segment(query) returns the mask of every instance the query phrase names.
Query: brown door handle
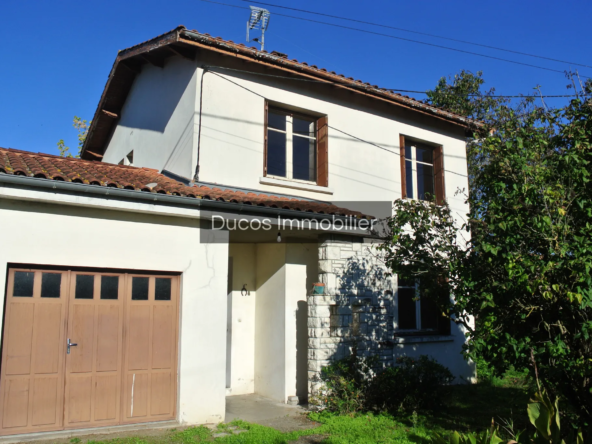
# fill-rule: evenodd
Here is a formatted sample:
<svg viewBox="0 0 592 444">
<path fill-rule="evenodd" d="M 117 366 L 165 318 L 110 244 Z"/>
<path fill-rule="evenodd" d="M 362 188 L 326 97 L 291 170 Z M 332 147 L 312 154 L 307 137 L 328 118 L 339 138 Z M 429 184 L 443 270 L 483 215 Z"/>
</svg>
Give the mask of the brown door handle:
<svg viewBox="0 0 592 444">
<path fill-rule="evenodd" d="M 71 343 L 70 338 L 68 338 L 67 341 L 67 354 L 70 354 L 70 347 L 79 345 L 76 343 Z"/>
</svg>

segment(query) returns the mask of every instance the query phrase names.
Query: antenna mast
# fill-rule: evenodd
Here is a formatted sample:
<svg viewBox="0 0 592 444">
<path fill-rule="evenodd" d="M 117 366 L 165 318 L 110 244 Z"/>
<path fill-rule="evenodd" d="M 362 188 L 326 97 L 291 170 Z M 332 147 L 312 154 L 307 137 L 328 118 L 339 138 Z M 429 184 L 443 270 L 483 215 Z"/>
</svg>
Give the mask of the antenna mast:
<svg viewBox="0 0 592 444">
<path fill-rule="evenodd" d="M 261 45 L 261 51 L 265 50 L 264 49 L 264 35 L 269 23 L 270 14 L 268 10 L 254 6 L 250 6 L 251 12 L 249 19 L 247 23 L 247 42 L 251 42 L 249 34 L 251 30 L 261 30 L 261 38 L 255 38 L 251 39 Z"/>
</svg>

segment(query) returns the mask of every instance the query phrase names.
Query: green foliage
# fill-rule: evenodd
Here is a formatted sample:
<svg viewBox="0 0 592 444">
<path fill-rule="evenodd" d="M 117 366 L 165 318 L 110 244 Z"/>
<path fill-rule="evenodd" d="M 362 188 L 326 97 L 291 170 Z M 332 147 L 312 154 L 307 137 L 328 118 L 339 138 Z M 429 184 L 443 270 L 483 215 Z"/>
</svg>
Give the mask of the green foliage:
<svg viewBox="0 0 592 444">
<path fill-rule="evenodd" d="M 334 412 L 344 415 L 351 415 L 365 410 L 366 402 L 366 392 L 369 384 L 373 376 L 373 372 L 372 368 L 376 365 L 377 360 L 375 357 L 369 358 L 358 357 L 355 352 L 346 358 L 335 362 L 323 368 L 321 372 L 321 379 L 322 385 L 318 392 L 313 395 L 309 401 L 312 405 L 316 405 L 330 412 Z"/>
<path fill-rule="evenodd" d="M 433 444 L 498 444 L 506 442 L 510 444 L 585 444 L 581 430 L 574 434 L 571 430 L 566 438 L 562 438 L 559 405 L 559 397 L 553 403 L 544 388 L 540 388 L 528 404 L 527 411 L 530 422 L 536 431 L 531 433 L 525 432 L 514 433 L 512 428 L 506 430 L 512 434 L 512 439 L 507 441 L 500 438 L 499 428 L 493 424 L 489 430 L 479 433 L 471 433 L 461 434 L 457 432 L 445 434 L 436 433 L 432 440 Z"/>
<path fill-rule="evenodd" d="M 495 122 L 476 133 L 468 153 L 469 157 L 482 159 L 474 173 L 472 193 L 469 197 L 470 213 L 456 222 L 448 204 L 438 206 L 410 200 L 395 202 L 393 216 L 389 221 L 390 232 L 383 247 L 387 263 L 393 272 L 407 278 L 421 278 L 422 296 L 435 300 L 444 314 L 465 327 L 469 341 L 467 351 L 474 358 L 480 357 L 489 363 L 497 374 L 501 374 L 512 365 L 516 368 L 529 368 L 534 375 L 533 361 L 537 363 L 541 378 L 547 381 L 550 389 L 568 402 L 579 417 L 578 424 L 584 427 L 592 423 L 592 188 L 592 102 L 589 95 L 571 101 L 565 108 L 550 111 L 540 108 L 524 109 L 523 114 L 505 105 L 497 109 Z"/>
<path fill-rule="evenodd" d="M 368 411 L 389 412 L 393 414 L 404 412 L 421 411 L 433 409 L 442 404 L 444 389 L 453 379 L 451 372 L 433 359 L 423 355 L 418 358 L 401 357 L 397 361 L 397 365 L 387 368 L 377 375 L 373 370 L 377 363 L 377 357 L 361 358 L 354 355 L 338 361 L 322 369 L 322 388 L 313 398 L 312 402 L 327 411 L 349 416 Z"/>
<path fill-rule="evenodd" d="M 74 157 L 78 158 L 79 157 L 92 121 L 83 120 L 79 117 L 75 116 L 73 120 L 73 127 L 77 130 L 78 134 L 77 136 L 78 140 L 78 153 L 74 156 L 69 152 L 70 148 L 66 146 L 64 140 L 60 139 L 57 144 L 58 149 L 61 157 Z"/>
<path fill-rule="evenodd" d="M 449 369 L 427 356 L 423 355 L 418 358 L 402 357 L 397 359 L 397 365 L 386 369 L 373 379 L 368 388 L 367 403 L 380 411 L 387 411 L 394 414 L 400 411 L 413 412 L 431 410 L 442 406 L 446 386 L 452 382 L 454 378 Z"/>
<path fill-rule="evenodd" d="M 427 91 L 427 99 L 428 103 L 460 115 L 468 117 L 475 120 L 484 121 L 488 120 L 493 117 L 497 108 L 508 101 L 495 96 L 495 87 L 483 92 L 481 88 L 484 84 L 483 73 L 479 71 L 475 74 L 469 71 L 463 70 L 461 72 L 448 79 L 444 77 L 440 78 L 436 87 L 432 90 Z"/>
<path fill-rule="evenodd" d="M 378 415 L 368 414 L 352 416 L 341 416 L 325 412 L 311 413 L 308 418 L 321 423 L 320 427 L 313 430 L 314 434 L 327 436 L 322 442 L 329 444 L 344 444 L 357 443 L 362 444 L 389 443 L 396 444 L 429 443 L 430 432 L 423 427 L 418 427 L 412 430 L 397 421 L 390 416 L 382 414 Z"/>
<path fill-rule="evenodd" d="M 452 432 L 451 434 L 447 435 L 436 434 L 432 441 L 433 444 L 499 444 L 505 442 L 498 436 L 499 430 L 496 428 L 492 427 L 491 430 L 484 431 L 480 433 L 469 433 L 463 434 L 456 432 Z"/>
</svg>

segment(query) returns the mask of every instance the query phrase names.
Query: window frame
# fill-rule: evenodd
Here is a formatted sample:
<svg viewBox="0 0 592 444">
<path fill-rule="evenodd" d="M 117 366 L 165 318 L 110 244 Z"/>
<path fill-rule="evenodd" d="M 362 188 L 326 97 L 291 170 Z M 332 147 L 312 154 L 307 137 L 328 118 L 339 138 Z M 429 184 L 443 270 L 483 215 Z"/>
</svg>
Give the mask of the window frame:
<svg viewBox="0 0 592 444">
<path fill-rule="evenodd" d="M 406 165 L 407 159 L 405 155 L 406 146 L 410 145 L 412 149 L 412 159 L 411 159 L 413 171 L 417 172 L 417 163 L 430 165 L 424 162 L 420 162 L 416 160 L 416 144 L 433 149 L 432 165 L 433 169 L 434 197 L 436 205 L 443 205 L 445 198 L 445 189 L 443 155 L 443 146 L 409 137 L 400 134 L 400 156 L 401 178 L 401 193 L 403 199 L 411 199 L 418 200 L 417 187 L 417 178 L 412 176 L 414 197 L 407 197 L 407 188 Z M 420 200 L 428 202 L 427 200 L 422 199 Z"/>
<path fill-rule="evenodd" d="M 397 277 L 397 292 L 395 301 L 397 312 L 396 317 L 395 336 L 400 335 L 450 335 L 450 331 L 441 324 L 445 322 L 444 318 L 439 318 L 435 328 L 423 328 L 421 324 L 422 320 L 420 285 L 420 279 L 414 279 L 414 285 L 412 286 L 399 284 L 400 280 Z M 408 289 L 410 288 L 414 289 L 415 299 L 415 311 L 416 323 L 415 321 L 416 329 L 400 329 L 399 296 L 400 294 L 399 289 Z M 447 320 L 449 324 L 451 322 Z"/>
<path fill-rule="evenodd" d="M 328 121 L 327 116 L 320 116 L 312 112 L 309 114 L 304 111 L 294 111 L 286 107 L 279 105 L 271 104 L 266 99 L 264 114 L 264 155 L 263 176 L 268 178 L 316 186 L 328 187 Z M 314 160 L 316 181 L 294 178 L 293 157 L 294 144 L 293 143 L 294 137 L 299 137 L 314 140 L 315 151 Z M 286 176 L 282 176 L 268 173 L 268 155 L 269 131 L 286 134 Z M 314 127 L 314 137 L 299 134 L 294 136 L 293 127 L 293 119 L 298 117 L 307 120 L 312 120 Z M 271 111 L 277 114 L 282 114 L 286 116 L 286 130 L 284 131 L 269 127 L 269 113 Z M 314 159 L 309 158 L 309 162 Z"/>
</svg>

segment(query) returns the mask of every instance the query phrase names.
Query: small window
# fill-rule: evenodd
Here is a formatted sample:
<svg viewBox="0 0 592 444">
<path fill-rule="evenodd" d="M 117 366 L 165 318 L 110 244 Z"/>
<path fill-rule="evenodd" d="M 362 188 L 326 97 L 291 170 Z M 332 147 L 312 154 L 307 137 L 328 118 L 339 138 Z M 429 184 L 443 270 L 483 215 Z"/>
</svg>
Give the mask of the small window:
<svg viewBox="0 0 592 444">
<path fill-rule="evenodd" d="M 338 306 L 332 305 L 334 306 L 330 306 L 330 336 L 333 337 L 338 336 L 338 332 L 340 327 L 341 327 L 341 321 L 340 316 L 338 312 Z"/>
<path fill-rule="evenodd" d="M 411 140 L 402 135 L 400 136 L 401 156 L 401 167 L 402 197 L 419 200 L 426 200 L 435 201 L 438 205 L 442 204 L 445 198 L 443 154 L 443 150 L 442 146 L 435 146 Z"/>
<path fill-rule="evenodd" d="M 101 287 L 100 298 L 106 300 L 118 300 L 119 280 L 119 276 L 101 276 Z"/>
<path fill-rule="evenodd" d="M 397 305 L 398 312 L 397 329 L 405 331 L 437 331 L 439 327 L 440 315 L 437 306 L 433 301 L 420 298 L 420 285 L 419 280 L 404 280 L 400 279 L 398 284 Z"/>
<path fill-rule="evenodd" d="M 62 273 L 42 273 L 41 294 L 41 298 L 59 298 L 61 291 L 61 283 Z"/>
<path fill-rule="evenodd" d="M 364 310 L 364 306 L 353 306 L 352 309 L 352 320 L 351 327 L 352 335 L 355 336 L 359 336 L 361 333 L 361 314 Z"/>
<path fill-rule="evenodd" d="M 75 299 L 93 299 L 94 293 L 94 275 L 89 275 L 77 274 L 76 278 Z"/>
<path fill-rule="evenodd" d="M 133 166 L 133 161 L 134 153 L 132 149 L 118 164 L 119 165 L 124 165 Z"/>
<path fill-rule="evenodd" d="M 147 277 L 132 277 L 132 300 L 148 300 L 149 278 Z"/>
<path fill-rule="evenodd" d="M 326 164 L 326 117 L 321 119 L 275 108 L 268 108 L 267 117 L 266 140 L 267 138 L 265 172 L 266 176 L 304 181 L 326 186 L 326 173 L 322 171 Z M 323 126 L 322 140 L 318 140 L 319 125 Z M 321 159 L 322 166 L 318 166 Z"/>
<path fill-rule="evenodd" d="M 171 278 L 155 278 L 155 300 L 160 301 L 171 301 Z"/>
<path fill-rule="evenodd" d="M 433 148 L 427 147 L 417 143 L 413 143 L 405 146 L 405 161 L 406 183 L 406 193 L 407 197 L 419 200 L 433 200 L 435 196 L 434 191 L 434 176 L 433 153 Z"/>
<path fill-rule="evenodd" d="M 13 297 L 32 297 L 33 295 L 34 278 L 35 272 L 24 272 L 18 271 L 14 273 Z"/>
</svg>

